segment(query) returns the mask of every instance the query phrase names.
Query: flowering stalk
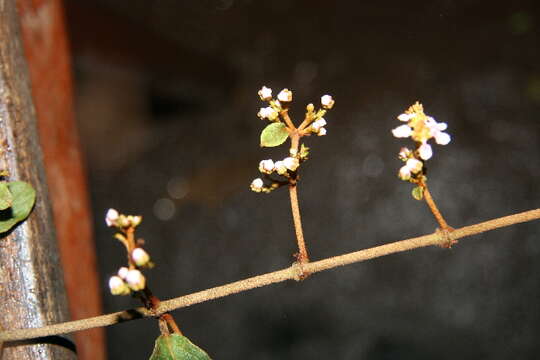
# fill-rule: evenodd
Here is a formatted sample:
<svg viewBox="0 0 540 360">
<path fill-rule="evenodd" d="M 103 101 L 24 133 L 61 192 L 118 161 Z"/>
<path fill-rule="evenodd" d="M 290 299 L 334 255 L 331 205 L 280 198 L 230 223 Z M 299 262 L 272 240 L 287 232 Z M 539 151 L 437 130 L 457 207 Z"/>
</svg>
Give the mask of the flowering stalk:
<svg viewBox="0 0 540 360">
<path fill-rule="evenodd" d="M 431 145 L 427 142 L 433 138 L 438 145 L 447 145 L 451 140 L 450 134 L 443 132 L 447 127 L 447 123 L 439 123 L 433 118 L 424 113 L 422 104 L 417 102 L 403 113 L 398 116 L 397 119 L 408 124 L 399 126 L 392 130 L 393 135 L 398 138 L 406 138 L 411 137 L 415 142 L 415 150 L 410 150 L 405 147 L 400 149 L 399 158 L 406 163 L 400 169 L 398 175 L 399 178 L 417 185 L 412 192 L 413 197 L 418 200 L 425 199 L 426 203 L 443 231 L 451 231 L 453 230 L 447 223 L 440 212 L 433 199 L 427 185 L 427 169 L 424 163 L 433 156 L 433 151 Z M 454 243 L 450 242 L 448 248 Z"/>
<path fill-rule="evenodd" d="M 141 246 L 144 241 L 135 239 L 135 230 L 142 220 L 141 216 L 124 215 L 120 214 L 114 209 L 109 209 L 105 218 L 106 224 L 110 227 L 115 227 L 120 231 L 113 236 L 125 246 L 127 254 L 128 267 L 122 267 L 118 270 L 117 275 L 112 276 L 109 281 L 110 290 L 113 295 L 131 295 L 140 299 L 147 309 L 157 314 L 160 304 L 159 298 L 153 295 L 147 284 L 146 279 L 140 270 L 142 268 L 151 268 L 153 265 L 147 252 Z M 182 334 L 173 317 L 168 313 L 163 313 L 158 316 L 160 326 L 159 327 L 163 336 L 172 333 Z"/>
<path fill-rule="evenodd" d="M 288 158 L 274 162 L 272 159 L 262 160 L 259 165 L 259 170 L 269 184 L 265 185 L 263 179 L 259 178 L 252 180 L 251 189 L 256 192 L 268 193 L 284 185 L 288 185 L 293 219 L 298 248 L 298 253 L 295 255 L 299 264 L 309 263 L 309 258 L 303 232 L 297 192 L 297 186 L 299 178 L 298 172 L 300 164 L 308 159 L 309 149 L 299 142 L 301 138 L 313 134 L 320 136 L 327 135 L 324 127 L 327 123 L 323 117 L 329 109 L 333 107 L 334 101 L 330 95 L 324 95 L 321 99 L 322 108 L 316 111 L 313 104 L 307 105 L 305 119 L 297 129 L 289 115 L 288 111 L 293 95 L 290 90 L 284 89 L 277 95 L 277 99 L 273 99 L 271 89 L 263 86 L 259 93 L 261 100 L 268 102 L 269 106 L 265 108 L 261 108 L 258 114 L 259 118 L 272 122 L 263 131 L 261 135 L 261 146 L 270 147 L 282 145 L 289 137 L 291 142 Z M 273 179 L 270 175 L 275 173 L 282 179 Z M 301 277 L 306 277 L 307 273 Z"/>
</svg>

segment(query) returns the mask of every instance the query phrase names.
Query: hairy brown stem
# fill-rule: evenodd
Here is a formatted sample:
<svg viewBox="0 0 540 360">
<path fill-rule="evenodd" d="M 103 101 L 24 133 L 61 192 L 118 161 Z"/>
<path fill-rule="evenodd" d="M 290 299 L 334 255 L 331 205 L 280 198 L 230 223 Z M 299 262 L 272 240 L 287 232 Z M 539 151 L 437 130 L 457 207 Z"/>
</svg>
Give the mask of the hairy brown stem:
<svg viewBox="0 0 540 360">
<path fill-rule="evenodd" d="M 157 311 L 162 314 L 177 309 L 276 283 L 291 279 L 297 279 L 299 275 L 298 267 L 294 265 L 285 269 L 253 277 L 161 302 Z M 108 326 L 127 321 L 148 317 L 155 317 L 156 313 L 145 308 L 137 308 L 85 319 L 50 325 L 40 328 L 20 329 L 0 331 L 0 343 L 68 333 L 98 327 Z M 439 246 L 447 242 L 446 236 L 441 236 L 441 232 L 436 232 L 432 234 L 404 240 L 321 260 L 303 265 L 304 270 L 313 273 L 392 254 L 434 245 Z M 523 212 L 456 229 L 449 234 L 453 240 L 516 224 L 540 219 L 540 208 Z"/>
<path fill-rule="evenodd" d="M 438 223 L 442 231 L 451 231 L 453 230 L 447 223 L 440 212 L 434 201 L 428 188 L 427 184 L 424 183 L 420 185 L 423 187 L 423 192 L 424 198 L 426 202 Z"/>
<path fill-rule="evenodd" d="M 299 251 L 297 257 L 299 263 L 302 264 L 309 262 L 309 259 L 304 239 L 300 213 L 298 200 L 297 193 L 297 188 L 296 184 L 289 184 L 289 190 L 291 206 L 292 213 L 296 237 Z"/>
</svg>

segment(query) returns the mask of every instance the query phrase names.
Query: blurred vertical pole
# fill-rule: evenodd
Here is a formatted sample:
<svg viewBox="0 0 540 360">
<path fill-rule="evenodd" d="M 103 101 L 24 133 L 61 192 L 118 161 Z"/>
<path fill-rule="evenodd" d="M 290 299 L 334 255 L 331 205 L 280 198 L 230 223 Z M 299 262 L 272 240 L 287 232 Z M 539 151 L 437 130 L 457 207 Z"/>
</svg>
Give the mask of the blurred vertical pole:
<svg viewBox="0 0 540 360">
<path fill-rule="evenodd" d="M 101 301 L 93 237 L 91 226 L 92 220 L 89 203 L 86 180 L 73 108 L 71 64 L 62 0 L 17 0 L 20 16 L 21 29 L 24 49 L 29 68 L 33 99 L 35 105 L 41 146 L 43 151 L 45 169 L 53 211 L 70 312 L 72 319 L 79 319 L 99 315 L 101 311 Z M 104 329 L 98 328 L 74 334 L 79 360 L 101 360 L 106 359 Z"/>
<path fill-rule="evenodd" d="M 27 67 L 23 54 L 20 36 L 19 18 L 17 13 L 15 0 L 0 0 L 0 148 L 0 168 L 8 170 L 10 179 L 19 179 L 29 182 L 36 189 L 37 199 L 34 209 L 27 221 L 20 224 L 12 231 L 0 237 L 0 303 L 2 307 L 1 326 L 5 329 L 31 327 L 37 327 L 66 320 L 68 316 L 67 305 L 62 272 L 60 267 L 52 215 L 49 204 L 47 187 L 43 167 L 41 150 L 38 141 L 35 113 L 31 97 Z M 3 359 L 75 359 L 76 355 L 70 347 L 71 341 L 66 337 L 56 336 L 34 342 L 9 343 L 5 345 Z"/>
</svg>

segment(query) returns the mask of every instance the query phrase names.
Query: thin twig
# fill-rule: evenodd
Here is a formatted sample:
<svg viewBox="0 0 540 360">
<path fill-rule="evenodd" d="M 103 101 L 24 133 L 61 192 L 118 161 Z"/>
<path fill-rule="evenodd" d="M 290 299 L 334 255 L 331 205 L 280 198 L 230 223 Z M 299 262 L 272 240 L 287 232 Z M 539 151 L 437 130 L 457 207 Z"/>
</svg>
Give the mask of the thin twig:
<svg viewBox="0 0 540 360">
<path fill-rule="evenodd" d="M 428 188 L 427 184 L 423 183 L 425 184 L 420 185 L 424 188 L 423 192 L 424 198 L 426 202 L 440 226 L 441 230 L 449 231 L 453 230 L 447 223 L 436 205 L 434 201 Z"/>
<path fill-rule="evenodd" d="M 309 259 L 306 246 L 303 234 L 302 226 L 297 193 L 297 188 L 296 184 L 289 184 L 289 191 L 291 206 L 292 213 L 296 237 L 299 251 L 297 257 L 298 263 L 303 264 L 309 262 Z"/>
<path fill-rule="evenodd" d="M 298 267 L 294 265 L 288 268 L 209 289 L 161 302 L 157 312 L 163 314 L 173 310 L 238 293 L 291 279 L 297 279 L 300 274 Z M 10 330 L 0 332 L 0 342 L 21 340 L 73 332 L 98 327 L 113 325 L 122 322 L 148 317 L 156 317 L 156 312 L 142 308 L 138 308 L 100 316 L 37 328 Z M 441 236 L 441 232 L 436 232 L 432 234 L 404 240 L 321 260 L 303 265 L 303 270 L 312 273 L 318 272 L 391 254 L 428 246 L 445 244 L 448 240 L 445 236 Z M 540 209 L 536 209 L 456 229 L 449 234 L 454 240 L 503 227 L 534 220 L 540 219 Z"/>
</svg>

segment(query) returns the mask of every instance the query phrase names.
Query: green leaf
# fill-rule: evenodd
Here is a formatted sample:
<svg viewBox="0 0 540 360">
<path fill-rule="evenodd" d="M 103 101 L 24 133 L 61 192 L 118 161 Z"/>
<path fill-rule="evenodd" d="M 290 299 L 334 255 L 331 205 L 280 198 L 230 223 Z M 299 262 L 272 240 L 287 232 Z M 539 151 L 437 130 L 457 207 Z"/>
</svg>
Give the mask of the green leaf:
<svg viewBox="0 0 540 360">
<path fill-rule="evenodd" d="M 261 144 L 260 142 L 261 147 L 273 147 L 281 145 L 285 142 L 289 135 L 285 124 L 280 122 L 276 122 L 268 125 L 262 132 L 260 138 Z"/>
<path fill-rule="evenodd" d="M 30 184 L 20 181 L 16 181 L 14 182 L 8 182 L 7 186 L 12 196 L 12 202 L 11 207 L 0 211 L 0 233 L 3 233 L 9 230 L 17 224 L 27 218 L 33 208 L 35 201 L 35 191 Z"/>
<path fill-rule="evenodd" d="M 187 338 L 178 334 L 173 334 L 169 335 L 161 335 L 156 340 L 154 350 L 149 360 L 210 360 L 210 358 L 206 352 L 195 345 Z"/>
<path fill-rule="evenodd" d="M 423 194 L 424 190 L 423 187 L 419 186 L 416 186 L 412 191 L 412 196 L 417 200 L 422 200 L 423 198 Z"/>
<path fill-rule="evenodd" d="M 11 192 L 10 192 L 6 182 L 0 182 L 0 210 L 4 210 L 10 207 L 11 207 L 13 199 Z"/>
</svg>

